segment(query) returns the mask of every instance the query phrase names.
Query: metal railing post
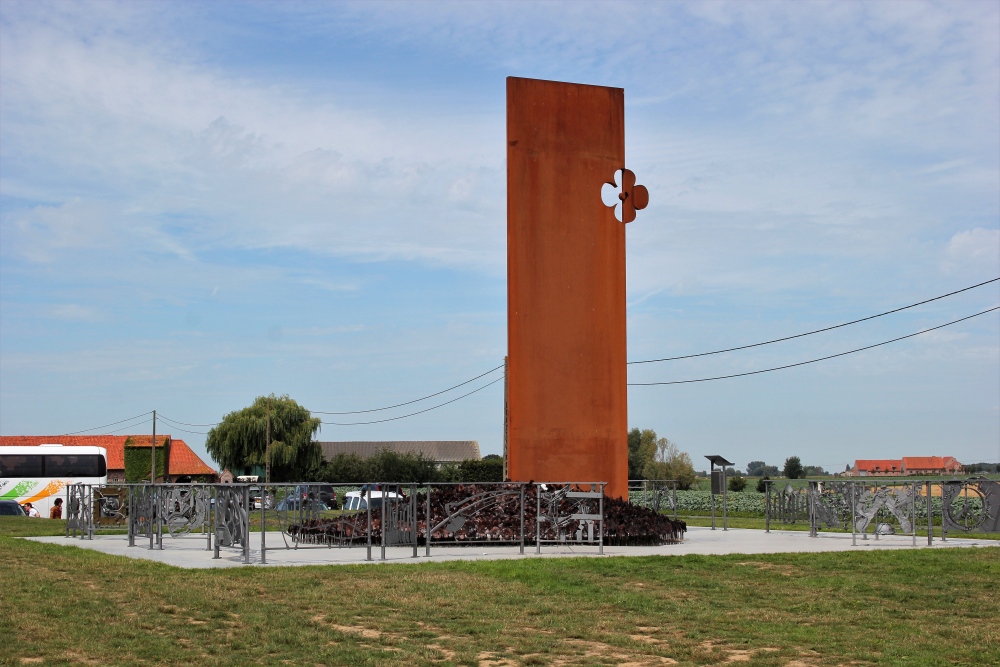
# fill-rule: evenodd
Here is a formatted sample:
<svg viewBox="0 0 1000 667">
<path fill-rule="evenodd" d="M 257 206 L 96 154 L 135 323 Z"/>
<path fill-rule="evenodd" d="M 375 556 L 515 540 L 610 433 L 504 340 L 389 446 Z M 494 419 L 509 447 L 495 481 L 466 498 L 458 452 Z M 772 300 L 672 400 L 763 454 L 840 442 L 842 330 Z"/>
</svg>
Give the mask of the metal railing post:
<svg viewBox="0 0 1000 667">
<path fill-rule="evenodd" d="M 604 493 L 605 483 L 600 483 L 599 488 L 601 495 L 599 499 L 600 529 L 599 527 L 599 554 L 604 555 L 604 544 L 603 540 L 604 528 Z"/>
<path fill-rule="evenodd" d="M 213 530 L 218 532 L 220 507 L 222 499 L 218 497 L 217 488 L 213 489 L 213 495 L 215 499 L 213 515 Z M 220 552 L 219 537 L 216 533 L 214 543 L 214 552 L 213 559 L 220 559 Z"/>
<path fill-rule="evenodd" d="M 431 530 L 432 526 L 431 521 L 431 498 L 432 486 L 429 482 L 427 486 L 426 511 L 426 526 L 425 530 L 426 534 L 425 543 L 425 556 L 430 558 L 431 538 Z"/>
<path fill-rule="evenodd" d="M 386 558 L 386 486 L 380 483 L 381 495 L 380 512 L 381 516 L 380 521 L 380 545 L 381 551 L 380 560 L 385 562 Z"/>
<path fill-rule="evenodd" d="M 372 523 L 371 500 L 371 489 L 366 487 L 371 485 L 366 485 L 365 499 L 367 511 L 367 554 L 366 561 L 372 561 Z"/>
<path fill-rule="evenodd" d="M 263 486 L 261 492 L 261 529 L 260 552 L 261 564 L 266 564 L 266 509 L 267 487 Z"/>
<path fill-rule="evenodd" d="M 244 564 L 249 564 L 250 560 L 249 555 L 249 547 L 250 543 L 249 538 L 249 486 L 244 485 L 242 492 L 242 502 L 243 508 L 242 517 L 244 522 L 243 529 L 243 537 L 242 541 L 243 553 L 243 560 Z"/>
<path fill-rule="evenodd" d="M 856 539 L 856 488 L 853 482 L 851 482 L 851 516 L 852 538 L 852 546 L 857 546 Z"/>
<path fill-rule="evenodd" d="M 520 549 L 519 551 L 520 555 L 524 555 L 525 551 L 525 502 L 525 490 L 524 483 L 520 481 L 519 486 L 520 500 L 519 504 L 520 518 Z"/>
<path fill-rule="evenodd" d="M 933 544 L 932 504 L 932 484 L 929 480 L 926 484 L 927 499 L 926 500 L 927 526 L 927 540 L 928 546 L 932 546 Z"/>
<path fill-rule="evenodd" d="M 412 529 L 413 551 L 412 557 L 417 559 L 418 555 L 417 535 L 418 531 L 416 495 L 416 486 L 411 484 L 411 498 L 410 502 L 412 521 Z"/>
<path fill-rule="evenodd" d="M 677 482 L 673 480 L 672 485 L 672 489 L 673 511 L 673 518 L 676 522 L 677 518 L 677 512 L 678 508 L 677 497 Z"/>
<path fill-rule="evenodd" d="M 539 484 L 536 484 L 536 499 L 537 503 L 536 514 L 536 555 L 541 555 L 541 534 L 540 527 L 542 519 L 541 514 L 541 488 Z"/>
<path fill-rule="evenodd" d="M 916 524 L 917 520 L 915 506 L 916 508 L 916 497 L 919 487 L 919 483 L 913 483 L 911 486 L 911 522 L 912 544 L 913 548 L 917 546 L 916 529 Z"/>
<path fill-rule="evenodd" d="M 150 541 L 149 550 L 153 550 L 155 542 L 155 521 L 158 514 L 156 504 L 156 497 L 154 485 L 151 484 L 149 488 L 149 502 L 148 506 L 150 510 L 149 516 L 147 520 Z"/>
</svg>

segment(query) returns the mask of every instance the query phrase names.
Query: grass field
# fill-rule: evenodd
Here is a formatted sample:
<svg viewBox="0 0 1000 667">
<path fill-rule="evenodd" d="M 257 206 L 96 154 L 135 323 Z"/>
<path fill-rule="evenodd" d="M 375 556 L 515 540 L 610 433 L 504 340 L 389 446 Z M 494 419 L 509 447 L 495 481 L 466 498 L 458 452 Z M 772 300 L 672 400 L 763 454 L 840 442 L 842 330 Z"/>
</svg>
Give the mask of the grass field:
<svg viewBox="0 0 1000 667">
<path fill-rule="evenodd" d="M 1000 582 L 1000 549 L 982 549 L 753 556 L 544 559 L 468 563 L 191 570 L 12 538 L 8 522 L 0 522 L 0 638 L 0 664 L 416 665 L 471 665 L 489 667 L 532 665 L 767 665 L 797 667 L 858 664 L 915 665 L 1000 665 L 997 586 Z"/>
</svg>

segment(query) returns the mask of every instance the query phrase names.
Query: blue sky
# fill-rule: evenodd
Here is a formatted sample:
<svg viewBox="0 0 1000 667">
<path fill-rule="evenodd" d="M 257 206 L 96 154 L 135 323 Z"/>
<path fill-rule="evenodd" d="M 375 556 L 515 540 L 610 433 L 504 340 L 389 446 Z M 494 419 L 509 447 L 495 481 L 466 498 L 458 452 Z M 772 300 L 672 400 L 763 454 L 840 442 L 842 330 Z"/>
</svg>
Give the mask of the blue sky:
<svg viewBox="0 0 1000 667">
<path fill-rule="evenodd" d="M 189 425 L 212 423 L 264 393 L 288 394 L 313 411 L 363 410 L 410 400 L 464 381 L 501 363 L 506 349 L 504 79 L 510 75 L 624 87 L 627 163 L 649 189 L 652 203 L 627 229 L 630 360 L 696 353 L 794 334 L 894 308 L 1000 276 L 1000 10 L 993 2 L 757 3 L 51 3 L 7 1 L 0 10 L 0 433 L 55 434 L 87 429 L 152 410 Z M 836 470 L 856 458 L 951 454 L 963 461 L 1000 460 L 1000 320 L 996 312 L 899 343 L 798 369 L 700 384 L 629 388 L 630 425 L 653 428 L 699 460 L 704 453 L 779 464 L 789 455 Z M 921 330 L 998 305 L 1000 289 L 995 283 L 903 313 L 788 343 L 693 360 L 630 367 L 630 382 L 678 380 L 749 371 L 824 356 Z M 502 382 L 440 409 L 384 424 L 322 427 L 321 440 L 477 439 L 485 455 L 502 449 Z M 159 425 L 203 453 L 204 435 Z M 148 432 L 148 421 L 125 423 L 126 432 Z"/>
</svg>

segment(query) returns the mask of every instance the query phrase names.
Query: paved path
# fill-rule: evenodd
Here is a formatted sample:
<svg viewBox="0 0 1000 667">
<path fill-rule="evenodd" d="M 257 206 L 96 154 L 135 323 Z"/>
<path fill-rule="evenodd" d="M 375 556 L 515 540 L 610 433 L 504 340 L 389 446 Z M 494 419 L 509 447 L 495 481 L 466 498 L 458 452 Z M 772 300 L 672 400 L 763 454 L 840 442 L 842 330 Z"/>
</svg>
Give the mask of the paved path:
<svg viewBox="0 0 1000 667">
<path fill-rule="evenodd" d="M 604 547 L 604 556 L 670 556 L 690 554 L 714 555 L 723 554 L 762 554 L 771 553 L 894 550 L 914 548 L 911 536 L 882 536 L 876 541 L 872 535 L 867 540 L 857 539 L 857 546 L 852 546 L 852 536 L 840 533 L 823 533 L 811 539 L 805 531 L 765 531 L 745 529 L 713 530 L 709 528 L 690 527 L 683 543 L 656 547 Z M 243 565 L 241 552 L 236 549 L 221 549 L 221 559 L 213 559 L 213 553 L 205 549 L 206 537 L 163 538 L 163 550 L 148 550 L 148 541 L 135 547 L 127 547 L 127 537 L 123 535 L 98 535 L 92 540 L 69 539 L 62 537 L 41 537 L 25 538 L 40 542 L 92 549 L 109 554 L 150 560 L 184 568 L 238 567 Z M 372 550 L 373 562 L 366 561 L 367 550 L 363 547 L 345 548 L 309 547 L 296 550 L 273 549 L 284 544 L 280 534 L 269 532 L 266 537 L 266 566 L 380 564 L 381 550 L 375 545 Z M 533 547 L 526 547 L 524 556 L 519 555 L 518 547 L 456 547 L 434 546 L 428 559 L 423 547 L 418 548 L 418 558 L 412 558 L 412 547 L 387 547 L 384 562 L 399 563 L 439 562 L 465 560 L 495 560 L 537 557 Z M 932 547 L 928 547 L 926 537 L 917 537 L 917 548 L 976 547 L 999 547 L 1000 541 L 949 537 L 946 543 L 936 538 Z M 552 545 L 542 547 L 542 558 L 585 556 L 600 557 L 597 547 Z M 260 566 L 260 533 L 251 533 L 250 564 Z"/>
</svg>

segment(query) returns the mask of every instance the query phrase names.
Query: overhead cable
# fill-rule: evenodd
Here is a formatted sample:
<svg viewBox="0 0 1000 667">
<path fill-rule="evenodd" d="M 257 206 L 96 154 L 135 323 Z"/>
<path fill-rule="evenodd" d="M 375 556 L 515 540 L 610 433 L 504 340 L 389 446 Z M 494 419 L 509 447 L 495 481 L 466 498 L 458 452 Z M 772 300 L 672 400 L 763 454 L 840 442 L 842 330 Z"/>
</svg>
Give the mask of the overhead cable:
<svg viewBox="0 0 1000 667">
<path fill-rule="evenodd" d="M 82 430 L 76 432 L 60 434 L 63 435 L 75 435 L 105 428 L 110 426 L 132 421 L 148 415 L 151 415 L 153 411 L 148 411 L 148 412 L 126 419 L 121 420 L 100 426 Z"/>
<path fill-rule="evenodd" d="M 339 412 L 333 412 L 312 410 L 311 413 L 331 415 L 337 415 L 360 414 L 382 411 L 404 406 L 419 402 L 448 392 L 459 387 L 463 386 L 492 373 L 501 368 L 504 368 L 502 364 L 494 368 L 473 378 L 438 392 L 413 400 L 389 406 L 366 410 Z"/>
<path fill-rule="evenodd" d="M 398 420 L 410 417 L 431 411 L 462 399 L 480 391 L 504 379 L 504 375 L 468 393 L 432 407 L 423 410 L 396 417 L 372 421 L 347 423 L 325 422 L 320 423 L 327 425 L 348 426 L 374 424 Z"/>
<path fill-rule="evenodd" d="M 205 423 L 207 424 L 190 423 L 174 420 L 170 418 L 158 413 L 157 417 L 171 424 L 175 424 L 187 426 L 200 427 L 215 427 L 220 423 Z"/>
<path fill-rule="evenodd" d="M 734 378 L 765 373 L 800 366 L 847 355 L 906 339 L 939 329 L 1000 309 L 1000 305 L 987 310 L 940 325 L 917 332 L 875 344 L 844 352 L 802 362 L 754 371 L 715 377 L 664 382 L 628 383 L 629 386 L 639 386 L 672 385 L 703 382 Z"/>
<path fill-rule="evenodd" d="M 630 365 L 652 363 L 685 359 L 718 354 L 757 347 L 807 336 L 843 327 L 878 318 L 948 297 L 995 282 L 1000 281 L 1000 278 L 995 278 L 971 286 L 892 310 L 836 325 L 807 332 L 757 343 L 708 352 L 673 357 L 626 362 Z"/>
</svg>

